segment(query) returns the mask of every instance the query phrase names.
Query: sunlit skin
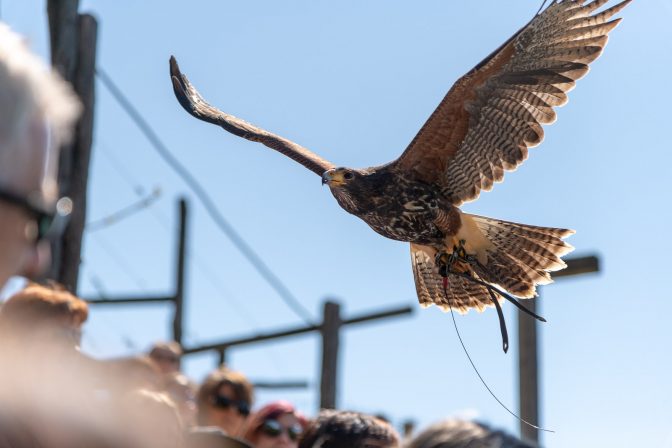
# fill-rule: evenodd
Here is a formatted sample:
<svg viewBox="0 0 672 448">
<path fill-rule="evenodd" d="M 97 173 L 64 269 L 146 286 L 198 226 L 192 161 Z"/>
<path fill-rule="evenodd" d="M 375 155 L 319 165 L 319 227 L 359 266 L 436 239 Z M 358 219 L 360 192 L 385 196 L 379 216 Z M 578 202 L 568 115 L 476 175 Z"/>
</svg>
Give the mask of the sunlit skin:
<svg viewBox="0 0 672 448">
<path fill-rule="evenodd" d="M 16 141 L 17 149 L 10 152 L 10 156 L 2 158 L 2 162 L 13 169 L 4 171 L 0 183 L 0 187 L 27 198 L 37 198 L 49 207 L 54 205 L 56 198 L 54 193 L 55 175 L 50 158 L 54 158 L 57 154 L 49 154 L 50 150 L 46 124 L 41 116 L 35 116 L 20 137 Z M 35 223 L 26 211 L 15 205 L 0 201 L 0 247 L 2 247 L 3 257 L 0 267 L 0 286 L 4 285 L 10 276 L 17 275 L 34 276 L 44 269 L 49 260 L 49 248 L 47 243 L 36 245 L 33 240 L 36 233 Z"/>
<path fill-rule="evenodd" d="M 255 448 L 298 448 L 298 440 L 292 441 L 288 434 L 287 429 L 295 425 L 299 425 L 300 423 L 298 419 L 292 414 L 283 414 L 275 419 L 281 425 L 283 429 L 280 435 L 274 437 L 266 434 L 260 429 L 255 435 L 255 440 L 250 441 L 254 444 Z"/>
</svg>

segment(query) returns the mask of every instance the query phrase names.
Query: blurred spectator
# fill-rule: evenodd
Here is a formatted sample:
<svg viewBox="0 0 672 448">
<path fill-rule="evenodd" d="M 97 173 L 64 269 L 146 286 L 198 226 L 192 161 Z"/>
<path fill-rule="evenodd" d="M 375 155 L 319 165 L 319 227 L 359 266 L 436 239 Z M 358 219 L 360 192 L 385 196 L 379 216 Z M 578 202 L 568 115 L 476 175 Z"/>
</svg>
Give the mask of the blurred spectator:
<svg viewBox="0 0 672 448">
<path fill-rule="evenodd" d="M 2 373 L 4 393 L 14 395 L 22 392 L 35 393 L 41 385 L 55 398 L 63 390 L 54 389 L 53 384 L 63 383 L 80 390 L 73 377 L 74 373 L 86 363 L 86 358 L 78 352 L 82 331 L 82 326 L 88 316 L 88 307 L 85 302 L 57 286 L 48 287 L 31 284 L 8 299 L 0 309 L 0 340 L 2 344 L 0 351 L 0 360 L 3 366 Z M 50 374 L 50 386 L 44 383 L 43 378 Z"/>
<path fill-rule="evenodd" d="M 163 375 L 162 389 L 176 404 L 184 425 L 187 429 L 196 425 L 197 408 L 196 399 L 197 386 L 183 374 L 179 372 Z"/>
<path fill-rule="evenodd" d="M 406 445 L 406 448 L 534 448 L 535 446 L 522 441 L 516 437 L 499 430 L 493 430 L 485 425 L 479 423 L 454 419 L 449 419 L 432 425 L 420 433 Z"/>
<path fill-rule="evenodd" d="M 74 122 L 79 114 L 80 106 L 69 86 L 55 74 L 51 73 L 41 61 L 27 50 L 22 38 L 0 22 L 0 249 L 0 287 L 4 286 L 9 277 L 17 274 L 32 276 L 45 266 L 49 257 L 49 246 L 46 238 L 56 215 L 57 185 L 56 174 L 59 145 L 69 138 Z M 67 201 L 61 201 L 61 210 L 64 215 L 67 211 Z"/>
<path fill-rule="evenodd" d="M 180 362 L 182 354 L 182 349 L 179 343 L 172 341 L 169 342 L 158 342 L 153 345 L 149 353 L 149 358 L 153 360 L 162 372 L 166 374 L 180 371 Z"/>
<path fill-rule="evenodd" d="M 121 414 L 118 420 L 120 431 L 124 436 L 126 445 L 130 448 L 183 448 L 183 438 L 184 428 L 176 406 L 166 394 L 140 389 L 129 393 L 124 398 L 121 408 Z"/>
<path fill-rule="evenodd" d="M 198 414 L 197 419 L 200 426 L 217 426 L 233 437 L 242 435 L 242 430 L 253 404 L 253 386 L 243 374 L 224 367 L 222 367 L 209 374 L 199 389 L 197 396 Z"/>
<path fill-rule="evenodd" d="M 98 446 L 105 440 L 110 441 L 99 430 L 106 422 L 102 404 L 94 398 L 100 370 L 98 362 L 78 352 L 82 326 L 88 316 L 88 309 L 85 302 L 57 286 L 46 287 L 35 284 L 31 284 L 8 299 L 0 310 L 0 408 L 6 411 L 0 420 L 0 435 L 21 426 L 24 437 L 35 437 L 39 442 L 36 446 L 54 448 L 75 448 L 81 446 L 91 446 L 91 440 L 97 440 Z"/>
<path fill-rule="evenodd" d="M 220 428 L 214 427 L 198 427 L 190 430 L 186 435 L 186 439 L 185 448 L 254 448 L 251 446 L 241 440 L 227 435 Z"/>
<path fill-rule="evenodd" d="M 395 448 L 399 447 L 399 436 L 389 423 L 369 415 L 355 412 L 330 410 L 321 411 L 316 419 L 309 424 L 299 444 L 299 448 Z"/>
<path fill-rule="evenodd" d="M 155 391 L 161 390 L 162 380 L 162 376 L 158 367 L 148 356 L 140 355 L 112 359 L 101 362 L 104 372 L 101 372 L 104 384 L 112 388 L 112 392 L 120 396 L 128 392 L 140 389 Z"/>
<path fill-rule="evenodd" d="M 248 422 L 244 438 L 256 448 L 297 448 L 299 440 L 307 424 L 307 420 L 290 403 L 283 401 L 277 401 L 266 405 L 252 415 Z"/>
</svg>

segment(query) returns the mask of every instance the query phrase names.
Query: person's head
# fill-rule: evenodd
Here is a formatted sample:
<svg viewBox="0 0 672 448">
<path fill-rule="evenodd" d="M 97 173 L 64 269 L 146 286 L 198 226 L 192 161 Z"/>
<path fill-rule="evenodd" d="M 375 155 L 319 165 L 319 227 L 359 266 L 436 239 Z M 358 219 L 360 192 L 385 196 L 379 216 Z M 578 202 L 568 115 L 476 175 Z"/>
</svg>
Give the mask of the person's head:
<svg viewBox="0 0 672 448">
<path fill-rule="evenodd" d="M 59 145 L 68 139 L 80 110 L 80 106 L 69 86 L 55 74 L 27 49 L 21 37 L 14 33 L 5 25 L 0 23 L 0 248 L 0 286 L 4 285 L 10 276 L 19 274 L 34 275 L 40 266 L 40 254 L 44 259 L 48 252 L 48 244 L 38 244 L 38 236 L 42 236 L 55 209 L 57 194 L 56 174 Z"/>
<path fill-rule="evenodd" d="M 253 414 L 248 422 L 244 437 L 244 439 L 250 442 L 256 448 L 297 448 L 299 440 L 308 421 L 289 403 L 284 401 L 277 401 L 266 405 Z"/>
<path fill-rule="evenodd" d="M 522 441 L 516 437 L 499 430 L 493 430 L 482 424 L 464 420 L 450 419 L 433 424 L 421 432 L 407 444 L 405 448 L 534 448 L 534 446 Z"/>
<path fill-rule="evenodd" d="M 3 342 L 4 347 L 20 348 L 24 352 L 35 349 L 40 352 L 51 351 L 55 349 L 73 350 L 79 347 L 81 336 L 81 327 L 88 317 L 88 305 L 83 301 L 58 285 L 43 286 L 36 284 L 29 284 L 6 301 L 0 308 L 0 338 Z"/>
<path fill-rule="evenodd" d="M 163 373 L 169 373 L 178 372 L 180 368 L 180 361 L 182 354 L 182 349 L 179 343 L 174 341 L 168 342 L 158 342 L 153 345 L 149 352 L 149 356 L 156 364 Z"/>
<path fill-rule="evenodd" d="M 361 413 L 348 411 L 322 410 L 316 419 L 309 423 L 299 444 L 299 448 L 399 448 L 399 436 L 390 424 L 375 417 Z"/>
<path fill-rule="evenodd" d="M 217 426 L 224 430 L 227 434 L 235 436 L 241 435 L 244 423 L 249 415 L 253 400 L 253 386 L 242 373 L 222 367 L 209 375 L 200 387 L 197 395 L 198 413 L 198 423 L 203 426 Z"/>
</svg>

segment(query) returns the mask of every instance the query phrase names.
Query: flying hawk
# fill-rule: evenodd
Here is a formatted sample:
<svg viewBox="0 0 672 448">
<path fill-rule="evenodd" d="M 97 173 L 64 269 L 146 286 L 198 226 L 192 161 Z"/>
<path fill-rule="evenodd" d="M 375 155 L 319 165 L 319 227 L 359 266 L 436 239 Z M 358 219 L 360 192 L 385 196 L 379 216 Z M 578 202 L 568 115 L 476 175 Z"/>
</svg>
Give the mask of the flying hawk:
<svg viewBox="0 0 672 448">
<path fill-rule="evenodd" d="M 389 238 L 410 243 L 412 265 L 419 303 L 424 306 L 435 304 L 445 310 L 454 309 L 465 314 L 471 307 L 481 311 L 494 304 L 501 313 L 491 288 L 519 298 L 531 298 L 536 295 L 535 286 L 551 283 L 550 272 L 566 267 L 560 257 L 573 249 L 562 240 L 575 232 L 565 229 L 533 226 L 464 213 L 459 206 L 478 197 L 482 190 L 487 191 L 503 179 L 504 172 L 516 169 L 528 156 L 528 149 L 540 144 L 544 134 L 542 124 L 554 123 L 556 116 L 553 108 L 567 103 L 567 94 L 588 71 L 588 65 L 600 55 L 608 40 L 607 34 L 621 21 L 609 19 L 632 0 L 625 0 L 601 12 L 595 12 L 610 0 L 556 0 L 474 68 L 456 82 L 400 157 L 384 165 L 361 169 L 337 167 L 304 147 L 223 112 L 207 103 L 180 71 L 174 57 L 170 60 L 171 77 L 177 99 L 190 114 L 201 120 L 218 125 L 237 136 L 261 143 L 293 159 L 321 177 L 343 209 L 365 221 L 374 231 Z"/>
</svg>

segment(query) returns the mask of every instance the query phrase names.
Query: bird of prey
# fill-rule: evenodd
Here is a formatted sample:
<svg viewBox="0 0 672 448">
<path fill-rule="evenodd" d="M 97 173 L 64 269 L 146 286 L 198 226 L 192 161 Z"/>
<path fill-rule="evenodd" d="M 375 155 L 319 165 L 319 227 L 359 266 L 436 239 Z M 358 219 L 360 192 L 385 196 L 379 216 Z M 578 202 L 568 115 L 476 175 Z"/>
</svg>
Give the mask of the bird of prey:
<svg viewBox="0 0 672 448">
<path fill-rule="evenodd" d="M 261 143 L 284 154 L 320 176 L 342 208 L 365 221 L 374 231 L 391 239 L 410 243 L 411 259 L 418 299 L 422 306 L 438 305 L 444 310 L 455 309 L 463 314 L 473 307 L 480 311 L 494 304 L 501 317 L 500 296 L 495 299 L 492 290 L 517 298 L 531 298 L 536 295 L 535 286 L 551 283 L 550 273 L 566 266 L 560 257 L 573 250 L 563 239 L 572 234 L 572 230 L 526 225 L 462 212 L 459 207 L 503 179 L 505 171 L 515 170 L 528 156 L 528 149 L 541 144 L 544 133 L 542 126 L 556 121 L 554 108 L 567 103 L 567 94 L 588 71 L 588 65 L 600 55 L 607 42 L 608 34 L 622 19 L 610 19 L 632 0 L 626 0 L 598 13 L 609 0 L 555 0 L 474 68 L 456 82 L 399 158 L 387 164 L 361 169 L 338 167 L 302 146 L 243 121 L 208 104 L 180 71 L 174 57 L 170 61 L 172 83 L 177 99 L 190 114 L 201 120 L 218 125 L 237 136 Z"/>
</svg>

